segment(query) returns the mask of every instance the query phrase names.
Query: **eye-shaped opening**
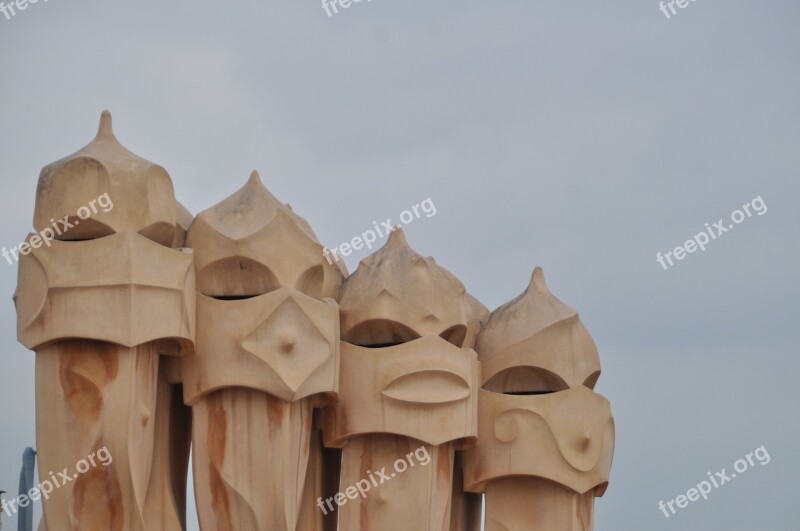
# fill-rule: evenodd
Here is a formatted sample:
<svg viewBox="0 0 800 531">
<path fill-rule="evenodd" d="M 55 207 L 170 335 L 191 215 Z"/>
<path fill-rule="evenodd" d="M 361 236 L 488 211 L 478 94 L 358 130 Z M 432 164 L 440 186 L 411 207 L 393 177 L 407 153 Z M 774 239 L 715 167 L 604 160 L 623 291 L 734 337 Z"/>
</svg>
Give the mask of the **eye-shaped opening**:
<svg viewBox="0 0 800 531">
<path fill-rule="evenodd" d="M 230 257 L 210 264 L 197 273 L 197 290 L 207 296 L 222 300 L 238 300 L 256 297 L 280 288 L 280 283 L 273 273 L 265 266 L 253 260 L 242 257 Z"/>
<path fill-rule="evenodd" d="M 440 338 L 441 337 L 450 343 L 460 348 L 462 347 L 467 334 L 467 327 L 464 325 L 456 325 L 449 328 L 440 334 Z"/>
<path fill-rule="evenodd" d="M 593 390 L 600 376 L 601 371 L 599 370 L 589 375 L 583 383 L 584 386 L 592 390 Z"/>
<path fill-rule="evenodd" d="M 358 325 L 351 330 L 343 337 L 343 341 L 360 346 L 372 348 L 381 348 L 405 343 L 420 338 L 418 334 L 408 327 L 395 321 L 382 319 L 376 319 L 363 322 Z"/>
<path fill-rule="evenodd" d="M 53 234 L 55 239 L 60 241 L 71 242 L 84 241 L 98 239 L 115 234 L 115 230 L 109 226 L 97 220 L 90 217 L 81 218 L 77 216 L 67 216 L 66 221 L 62 218 L 54 221 L 55 223 L 45 227 L 39 231 L 41 233 L 46 231 Z"/>
<path fill-rule="evenodd" d="M 325 272 L 322 265 L 317 265 L 308 269 L 300 276 L 295 284 L 295 288 L 299 291 L 311 297 L 318 299 L 324 298 L 323 287 L 324 289 Z"/>
<path fill-rule="evenodd" d="M 523 366 L 509 368 L 497 374 L 488 381 L 483 387 L 487 391 L 512 395 L 535 395 L 548 394 L 565 390 L 569 387 L 563 379 L 556 374 L 543 368 Z"/>
</svg>

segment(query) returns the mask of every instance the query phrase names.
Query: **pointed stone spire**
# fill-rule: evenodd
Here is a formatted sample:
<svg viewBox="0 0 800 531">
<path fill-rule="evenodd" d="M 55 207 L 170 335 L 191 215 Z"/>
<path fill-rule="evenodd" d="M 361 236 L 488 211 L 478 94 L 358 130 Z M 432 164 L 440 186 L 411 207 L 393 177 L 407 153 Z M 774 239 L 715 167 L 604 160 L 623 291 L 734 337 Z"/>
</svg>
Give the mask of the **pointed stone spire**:
<svg viewBox="0 0 800 531">
<path fill-rule="evenodd" d="M 467 333 L 467 326 L 476 324 L 470 317 L 474 308 L 468 300 L 463 284 L 451 273 L 438 265 L 432 258 L 420 255 L 410 247 L 401 228 L 397 228 L 390 234 L 387 242 L 374 253 L 363 260 L 353 275 L 343 285 L 339 299 L 342 318 L 342 337 L 347 341 L 362 345 L 404 342 L 426 335 L 442 335 L 461 346 Z M 391 295 L 382 297 L 382 292 Z"/>
<path fill-rule="evenodd" d="M 476 347 L 483 365 L 484 381 L 488 381 L 503 371 L 518 369 L 525 366 L 543 369 L 557 376 L 569 387 L 583 384 L 590 378 L 596 379 L 600 370 L 598 353 L 591 336 L 579 319 L 578 312 L 555 297 L 546 284 L 543 269 L 535 267 L 529 285 L 521 295 L 496 309 L 490 316 L 477 340 Z M 503 374 L 506 384 L 512 381 L 516 391 L 523 391 L 532 389 L 517 389 L 525 386 L 524 380 L 531 376 L 518 370 L 516 375 Z"/>
<path fill-rule="evenodd" d="M 134 154 L 121 145 L 113 133 L 111 113 L 102 111 L 97 133 L 93 140 L 77 152 L 44 167 L 40 175 L 33 223 L 38 232 L 67 216 L 73 227 L 55 236 L 58 240 L 80 240 L 93 239 L 120 232 L 136 232 L 162 245 L 171 246 L 175 238 L 176 209 L 174 193 L 170 177 L 164 168 Z M 105 194 L 114 208 L 87 210 L 91 204 Z"/>
<path fill-rule="evenodd" d="M 116 140 L 114 136 L 112 125 L 112 118 L 111 113 L 107 110 L 102 111 L 100 121 L 96 138 L 113 138 Z"/>
<path fill-rule="evenodd" d="M 194 248 L 198 291 L 210 296 L 250 296 L 259 295 L 287 284 L 318 298 L 334 297 L 346 273 L 323 258 L 323 248 L 307 221 L 293 212 L 290 208 L 275 197 L 264 185 L 257 171 L 253 171 L 243 187 L 216 205 L 198 214 L 187 235 L 186 245 Z"/>
</svg>

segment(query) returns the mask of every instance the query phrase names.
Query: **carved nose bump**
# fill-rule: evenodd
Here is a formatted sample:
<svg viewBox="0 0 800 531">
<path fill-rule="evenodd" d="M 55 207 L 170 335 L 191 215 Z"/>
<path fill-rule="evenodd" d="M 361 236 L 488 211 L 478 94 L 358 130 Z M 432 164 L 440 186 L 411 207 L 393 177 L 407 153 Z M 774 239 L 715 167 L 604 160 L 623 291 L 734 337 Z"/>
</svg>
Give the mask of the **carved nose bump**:
<svg viewBox="0 0 800 531">
<path fill-rule="evenodd" d="M 582 451 L 586 451 L 591 443 L 592 439 L 590 430 L 583 426 L 579 431 L 577 441 L 577 447 Z"/>
<path fill-rule="evenodd" d="M 281 341 L 280 345 L 280 349 L 282 353 L 286 354 L 290 354 L 294 349 L 296 342 L 293 338 L 286 338 Z"/>
</svg>

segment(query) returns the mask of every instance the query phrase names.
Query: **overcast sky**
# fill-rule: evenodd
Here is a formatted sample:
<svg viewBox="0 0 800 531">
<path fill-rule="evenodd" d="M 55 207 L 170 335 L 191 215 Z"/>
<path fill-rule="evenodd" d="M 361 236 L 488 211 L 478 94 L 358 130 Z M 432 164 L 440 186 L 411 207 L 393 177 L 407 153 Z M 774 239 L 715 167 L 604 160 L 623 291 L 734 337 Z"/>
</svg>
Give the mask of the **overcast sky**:
<svg viewBox="0 0 800 531">
<path fill-rule="evenodd" d="M 30 229 L 39 168 L 85 145 L 94 135 L 102 108 L 112 110 L 116 135 L 127 148 L 169 170 L 178 199 L 195 214 L 235 192 L 257 168 L 267 188 L 310 222 L 323 244 L 334 246 L 430 197 L 437 215 L 413 221 L 405 230 L 410 245 L 452 271 L 490 310 L 521 293 L 535 265 L 543 266 L 551 289 L 561 300 L 577 308 L 598 345 L 604 370 L 596 390 L 610 399 L 616 422 L 617 445 L 609 492 L 596 502 L 596 531 L 797 530 L 794 500 L 800 474 L 798 414 L 798 250 L 800 150 L 800 5 L 795 1 L 696 0 L 667 20 L 655 0 L 595 2 L 365 0 L 329 18 L 317 0 L 122 2 L 41 0 L 8 21 L 0 14 L 0 246 L 16 246 Z M 0 323 L 4 347 L 0 359 L 0 489 L 15 491 L 23 448 L 34 444 L 34 355 L 16 342 L 13 302 L 17 268 L 0 259 Z M 772 457 L 667 519 L 657 501 L 672 499 L 763 445 Z M 768 207 L 664 271 L 655 255 L 669 251 L 759 195 Z M 361 250 L 346 258 L 351 272 L 367 253 Z"/>
</svg>

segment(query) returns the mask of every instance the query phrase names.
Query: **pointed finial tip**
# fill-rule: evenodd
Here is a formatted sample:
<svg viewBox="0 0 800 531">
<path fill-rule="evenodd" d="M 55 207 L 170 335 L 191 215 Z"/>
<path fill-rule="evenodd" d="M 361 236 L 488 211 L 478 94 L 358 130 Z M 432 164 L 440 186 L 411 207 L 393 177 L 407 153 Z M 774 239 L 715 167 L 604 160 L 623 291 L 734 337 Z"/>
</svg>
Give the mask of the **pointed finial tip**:
<svg viewBox="0 0 800 531">
<path fill-rule="evenodd" d="M 112 122 L 112 118 L 111 113 L 107 110 L 103 110 L 101 114 L 98 130 L 98 136 L 113 136 Z"/>
<path fill-rule="evenodd" d="M 253 170 L 250 175 L 248 182 L 248 184 L 257 184 L 262 185 L 261 179 L 259 174 L 257 170 Z"/>
<path fill-rule="evenodd" d="M 530 287 L 536 291 L 540 291 L 549 292 L 549 289 L 545 281 L 544 272 L 542 268 L 536 265 L 531 277 Z"/>
<path fill-rule="evenodd" d="M 396 227 L 390 234 L 388 240 L 387 245 L 397 245 L 408 246 L 408 244 L 403 231 L 402 227 Z"/>
</svg>

